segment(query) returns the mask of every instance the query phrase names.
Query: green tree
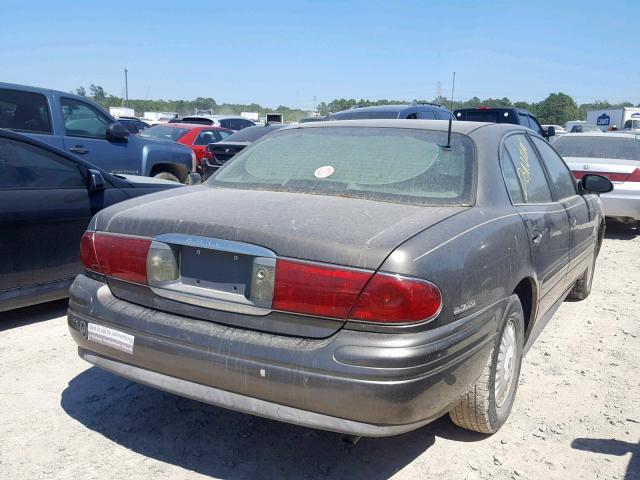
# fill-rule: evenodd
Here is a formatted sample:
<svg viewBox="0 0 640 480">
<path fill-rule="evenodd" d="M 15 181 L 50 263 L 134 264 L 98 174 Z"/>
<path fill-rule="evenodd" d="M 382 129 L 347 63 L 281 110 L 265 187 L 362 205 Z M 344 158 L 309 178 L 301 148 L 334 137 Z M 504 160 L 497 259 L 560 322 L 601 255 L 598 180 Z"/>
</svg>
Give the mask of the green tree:
<svg viewBox="0 0 640 480">
<path fill-rule="evenodd" d="M 75 90 L 75 94 L 84 97 L 86 97 L 86 91 L 84 87 L 82 86 L 81 86 Z"/>
<path fill-rule="evenodd" d="M 567 121 L 574 120 L 580 116 L 580 111 L 573 98 L 566 94 L 562 93 L 552 93 L 538 105 L 536 115 L 541 124 L 551 124 L 564 125 Z"/>
<path fill-rule="evenodd" d="M 89 88 L 90 95 L 91 97 L 94 101 L 99 102 L 103 101 L 106 99 L 107 95 L 103 87 L 97 85 L 91 84 Z"/>
</svg>

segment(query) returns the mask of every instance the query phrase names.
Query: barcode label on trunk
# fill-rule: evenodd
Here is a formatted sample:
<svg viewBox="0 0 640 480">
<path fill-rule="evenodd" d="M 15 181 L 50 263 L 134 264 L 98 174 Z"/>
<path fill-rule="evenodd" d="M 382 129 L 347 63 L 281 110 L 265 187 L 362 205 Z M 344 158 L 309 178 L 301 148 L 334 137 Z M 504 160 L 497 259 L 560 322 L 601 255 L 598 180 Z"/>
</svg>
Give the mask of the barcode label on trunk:
<svg viewBox="0 0 640 480">
<path fill-rule="evenodd" d="M 134 336 L 111 328 L 100 325 L 89 323 L 88 326 L 88 340 L 116 349 L 129 354 L 133 354 Z"/>
</svg>

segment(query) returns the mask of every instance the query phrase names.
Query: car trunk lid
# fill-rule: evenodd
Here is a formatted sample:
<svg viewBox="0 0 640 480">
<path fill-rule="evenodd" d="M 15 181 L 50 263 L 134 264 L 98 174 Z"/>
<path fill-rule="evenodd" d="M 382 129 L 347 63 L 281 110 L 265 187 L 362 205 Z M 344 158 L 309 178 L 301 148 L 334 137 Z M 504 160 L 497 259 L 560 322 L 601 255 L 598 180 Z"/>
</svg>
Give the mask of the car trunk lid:
<svg viewBox="0 0 640 480">
<path fill-rule="evenodd" d="M 168 243 L 179 250 L 181 261 L 180 286 L 162 290 L 162 285 L 153 287 L 141 296 L 140 287 L 132 287 L 136 292 L 136 299 L 128 296 L 126 284 L 119 282 L 115 294 L 130 300 L 156 307 L 161 303 L 164 310 L 186 315 L 186 304 L 190 315 L 208 319 L 207 309 L 234 312 L 228 317 L 233 325 L 283 333 L 292 333 L 304 336 L 327 336 L 327 329 L 318 329 L 317 319 L 269 311 L 251 283 L 259 268 L 273 266 L 276 258 L 288 258 L 349 267 L 374 272 L 397 246 L 421 231 L 469 207 L 431 207 L 308 194 L 215 188 L 201 186 L 182 188 L 160 196 L 147 197 L 147 202 L 134 200 L 103 211 L 96 219 L 96 230 L 116 234 L 133 235 Z M 345 318 L 328 320 L 330 331 L 339 330 Z M 309 321 L 309 329 L 305 330 L 301 325 Z M 271 314 L 274 320 L 272 325 L 267 319 Z"/>
</svg>

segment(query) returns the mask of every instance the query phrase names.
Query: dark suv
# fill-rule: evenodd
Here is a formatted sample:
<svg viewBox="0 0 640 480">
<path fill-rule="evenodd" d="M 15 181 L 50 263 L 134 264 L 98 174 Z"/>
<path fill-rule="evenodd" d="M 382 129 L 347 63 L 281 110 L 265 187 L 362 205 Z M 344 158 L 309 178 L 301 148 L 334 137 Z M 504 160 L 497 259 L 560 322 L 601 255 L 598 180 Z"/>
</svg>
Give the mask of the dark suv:
<svg viewBox="0 0 640 480">
<path fill-rule="evenodd" d="M 437 104 L 423 103 L 411 103 L 413 104 L 385 105 L 366 107 L 355 107 L 348 110 L 334 113 L 327 116 L 324 120 L 386 119 L 415 119 L 438 120 L 448 120 L 452 117 L 452 113 L 447 109 Z"/>
<path fill-rule="evenodd" d="M 530 129 L 546 138 L 551 137 L 555 135 L 555 127 L 542 128 L 535 116 L 530 112 L 524 109 L 511 107 L 489 107 L 481 106 L 476 108 L 472 108 L 458 109 L 454 110 L 454 116 L 457 120 L 494 123 L 504 123 L 521 125 Z"/>
</svg>

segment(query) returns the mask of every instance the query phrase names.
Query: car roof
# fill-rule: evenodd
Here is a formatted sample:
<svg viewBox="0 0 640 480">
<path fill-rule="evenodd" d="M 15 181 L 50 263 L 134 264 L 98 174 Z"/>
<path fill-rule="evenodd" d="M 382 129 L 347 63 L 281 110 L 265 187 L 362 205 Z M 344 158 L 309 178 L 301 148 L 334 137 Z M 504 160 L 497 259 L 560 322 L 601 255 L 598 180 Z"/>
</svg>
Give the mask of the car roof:
<svg viewBox="0 0 640 480">
<path fill-rule="evenodd" d="M 516 107 L 508 106 L 493 107 L 491 106 L 481 106 L 477 107 L 465 108 L 455 109 L 454 114 L 457 112 L 480 111 L 501 110 L 510 110 L 525 114 L 533 115 L 531 112 L 525 109 Z"/>
<path fill-rule="evenodd" d="M 427 104 L 417 103 L 415 104 L 394 104 L 373 106 L 363 107 L 355 107 L 348 110 L 344 110 L 339 112 L 335 112 L 329 115 L 338 115 L 344 113 L 357 111 L 359 112 L 363 111 L 386 112 L 400 112 L 407 109 L 426 109 L 431 110 L 436 109 L 441 110 L 445 110 L 447 109 L 439 105 L 433 104 Z"/>
<path fill-rule="evenodd" d="M 449 127 L 449 120 L 426 120 L 404 119 L 367 119 L 365 120 L 337 120 L 329 122 L 317 122 L 301 123 L 288 127 L 282 130 L 294 129 L 346 127 L 391 128 L 404 128 L 443 131 L 447 131 Z M 516 124 L 499 124 L 484 122 L 454 121 L 451 124 L 452 132 L 467 135 L 476 130 L 483 128 L 489 128 L 493 130 L 519 130 L 531 132 L 531 130 Z"/>
</svg>

